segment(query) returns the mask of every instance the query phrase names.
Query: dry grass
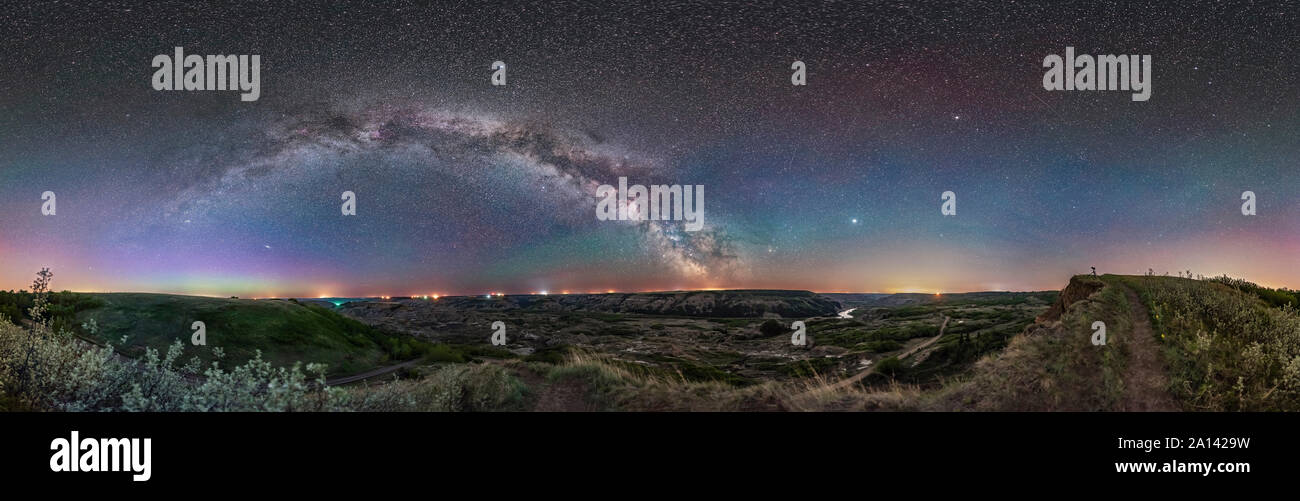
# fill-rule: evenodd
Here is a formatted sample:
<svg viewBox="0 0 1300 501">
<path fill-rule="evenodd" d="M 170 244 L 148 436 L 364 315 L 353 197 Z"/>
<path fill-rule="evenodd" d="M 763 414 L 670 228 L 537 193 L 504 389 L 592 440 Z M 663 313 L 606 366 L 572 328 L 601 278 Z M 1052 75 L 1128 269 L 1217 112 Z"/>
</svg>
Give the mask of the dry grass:
<svg viewBox="0 0 1300 501">
<path fill-rule="evenodd" d="M 1057 322 L 1032 325 L 1026 332 L 1016 336 L 1002 352 L 986 357 L 976 364 L 969 377 L 953 382 L 935 393 L 923 407 L 928 410 L 1024 411 L 1091 411 L 1116 409 L 1123 392 L 1122 376 L 1129 346 L 1124 335 L 1132 330 L 1128 303 L 1122 288 L 1108 286 L 1069 307 Z M 1106 347 L 1091 345 L 1092 321 L 1105 321 L 1109 335 Z"/>
<path fill-rule="evenodd" d="M 554 381 L 578 377 L 589 389 L 587 397 L 607 409 L 629 411 L 841 411 L 864 410 L 911 410 L 920 399 L 921 391 L 915 387 L 895 385 L 883 390 L 869 389 L 859 384 L 845 385 L 820 375 L 788 382 L 768 382 L 752 386 L 738 387 L 721 382 L 689 381 L 680 375 L 668 376 L 635 369 L 606 355 L 575 352 L 549 372 L 549 378 Z"/>
</svg>

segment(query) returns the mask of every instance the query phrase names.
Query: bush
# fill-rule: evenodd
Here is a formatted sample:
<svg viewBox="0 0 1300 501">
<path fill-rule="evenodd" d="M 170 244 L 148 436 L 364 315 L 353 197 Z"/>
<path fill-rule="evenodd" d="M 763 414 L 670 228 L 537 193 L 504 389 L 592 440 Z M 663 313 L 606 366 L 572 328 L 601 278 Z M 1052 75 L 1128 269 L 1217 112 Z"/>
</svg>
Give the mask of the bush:
<svg viewBox="0 0 1300 501">
<path fill-rule="evenodd" d="M 545 347 L 523 358 L 524 362 L 542 362 L 557 365 L 563 362 L 570 350 L 568 346 L 563 345 Z"/>
<path fill-rule="evenodd" d="M 57 330 L 76 331 L 76 315 L 80 312 L 98 308 L 104 305 L 103 301 L 91 295 L 74 293 L 67 291 L 54 293 L 43 291 L 46 302 L 45 310 L 42 316 Z M 0 291 L 0 314 L 8 319 L 10 323 L 21 324 L 21 320 L 31 320 L 30 308 L 35 305 L 37 293 L 25 291 Z"/>
<path fill-rule="evenodd" d="M 435 412 L 513 410 L 523 401 L 524 386 L 501 366 L 487 364 L 456 364 L 442 367 L 423 379 L 391 382 L 375 387 L 352 388 L 345 393 L 344 406 L 351 410 L 383 412 L 406 411 Z"/>
<path fill-rule="evenodd" d="M 758 331 L 765 337 L 771 337 L 792 332 L 784 324 L 774 319 L 768 319 L 761 324 Z"/>
<path fill-rule="evenodd" d="M 1289 306 L 1294 309 L 1300 307 L 1300 295 L 1295 291 L 1284 289 L 1270 289 L 1242 279 L 1236 279 L 1226 275 L 1209 279 L 1211 281 L 1229 286 L 1241 291 L 1253 294 L 1272 306 L 1277 307 Z"/>
<path fill-rule="evenodd" d="M 1139 290 L 1151 313 L 1153 327 L 1161 340 L 1172 348 L 1165 352 L 1171 366 L 1172 390 L 1193 408 L 1212 410 L 1300 410 L 1300 314 L 1287 303 L 1278 308 L 1258 294 L 1264 289 L 1244 281 L 1222 277 L 1206 281 L 1145 278 L 1129 279 L 1132 285 Z M 1227 285 L 1237 290 L 1226 290 L 1214 284 Z"/>
<path fill-rule="evenodd" d="M 887 357 L 876 364 L 876 372 L 891 377 L 897 377 L 903 372 L 905 368 L 902 362 L 896 357 Z"/>
<path fill-rule="evenodd" d="M 876 353 L 882 353 L 899 350 L 903 348 L 903 344 L 893 340 L 882 340 L 880 341 L 874 341 L 860 344 L 861 349 L 862 349 Z"/>
<path fill-rule="evenodd" d="M 521 398 L 522 385 L 502 368 L 490 365 L 446 367 L 421 380 L 390 383 L 376 387 L 341 388 L 325 386 L 325 365 L 295 363 L 289 367 L 275 367 L 258 352 L 244 364 L 226 370 L 215 360 L 205 370 L 196 356 L 181 364 L 186 346 L 176 339 L 163 353 L 149 346 L 138 360 L 117 355 L 111 344 L 101 347 L 85 342 L 63 329 L 55 329 L 46 315 L 53 296 L 45 290 L 52 275 L 44 269 L 34 286 L 29 314 L 33 325 L 26 329 L 0 318 L 0 410 L 101 411 L 305 411 L 388 410 L 491 410 L 510 406 Z M 407 339 L 390 343 L 394 351 L 420 352 L 434 358 L 460 358 L 454 349 Z M 94 336 L 99 327 L 92 321 L 80 326 Z M 213 347 L 213 356 L 218 360 L 225 358 L 221 348 Z M 405 372 L 407 377 L 419 377 L 417 370 Z"/>
</svg>

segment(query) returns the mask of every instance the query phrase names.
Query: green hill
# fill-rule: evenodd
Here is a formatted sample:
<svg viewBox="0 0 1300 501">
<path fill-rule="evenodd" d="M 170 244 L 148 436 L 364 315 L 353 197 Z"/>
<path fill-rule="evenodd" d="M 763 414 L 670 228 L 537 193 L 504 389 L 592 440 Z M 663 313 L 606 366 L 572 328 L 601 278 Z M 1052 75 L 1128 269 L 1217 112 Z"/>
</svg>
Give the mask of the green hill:
<svg viewBox="0 0 1300 501">
<path fill-rule="evenodd" d="M 1200 280 L 1174 277 L 1105 275 L 1100 277 L 1075 276 L 1060 295 L 1060 301 L 999 354 L 983 361 L 969 378 L 946 387 L 931 404 L 938 409 L 1020 410 L 1165 410 L 1253 411 L 1300 410 L 1300 316 L 1285 298 L 1294 292 L 1273 290 L 1227 277 Z M 1107 343 L 1099 347 L 1091 342 L 1097 320 L 1106 323 Z"/>
<path fill-rule="evenodd" d="M 103 305 L 76 314 L 79 324 L 93 319 L 98 324 L 97 342 L 112 342 L 126 356 L 139 356 L 148 346 L 164 352 L 175 340 L 181 340 L 186 348 L 185 360 L 197 355 L 206 364 L 214 359 L 212 348 L 220 347 L 224 352 L 223 366 L 238 365 L 252 358 L 259 349 L 264 359 L 278 365 L 290 365 L 295 362 L 327 364 L 329 375 L 349 374 L 384 365 L 395 359 L 406 359 L 419 355 L 426 345 L 407 336 L 390 335 L 317 305 L 303 304 L 289 300 L 251 300 L 136 293 L 89 294 Z M 207 346 L 191 346 L 191 324 L 195 321 L 205 322 Z"/>
</svg>

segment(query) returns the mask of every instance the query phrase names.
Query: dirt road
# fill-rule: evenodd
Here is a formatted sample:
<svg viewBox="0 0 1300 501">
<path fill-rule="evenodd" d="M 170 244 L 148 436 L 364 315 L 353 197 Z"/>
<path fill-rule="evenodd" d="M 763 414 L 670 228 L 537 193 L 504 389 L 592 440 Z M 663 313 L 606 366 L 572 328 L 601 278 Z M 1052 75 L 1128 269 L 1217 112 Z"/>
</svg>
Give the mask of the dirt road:
<svg viewBox="0 0 1300 501">
<path fill-rule="evenodd" d="M 857 383 L 875 371 L 876 366 L 874 365 L 848 378 L 839 381 L 831 385 L 813 390 L 820 392 L 833 391 L 845 388 Z M 934 344 L 942 338 L 945 329 L 950 317 L 945 316 L 940 328 L 939 333 L 934 337 L 923 342 L 896 357 L 900 360 L 903 360 L 923 349 Z"/>
</svg>

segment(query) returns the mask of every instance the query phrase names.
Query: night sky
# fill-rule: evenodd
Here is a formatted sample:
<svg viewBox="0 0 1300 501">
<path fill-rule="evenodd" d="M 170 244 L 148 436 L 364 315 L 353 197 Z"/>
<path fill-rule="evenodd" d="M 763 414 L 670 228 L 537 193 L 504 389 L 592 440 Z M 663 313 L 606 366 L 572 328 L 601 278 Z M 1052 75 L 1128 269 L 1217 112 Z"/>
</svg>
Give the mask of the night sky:
<svg viewBox="0 0 1300 501">
<path fill-rule="evenodd" d="M 1272 286 L 1300 287 L 1300 81 L 1300 7 L 1268 4 L 1088 2 L 1049 4 L 995 1 L 952 5 L 783 2 L 784 7 L 726 7 L 714 2 L 654 2 L 645 8 L 570 1 L 496 7 L 467 1 L 436 6 L 301 3 L 225 7 L 110 3 L 88 10 L 56 4 L 10 6 L 0 11 L 0 289 L 24 289 L 42 266 L 53 269 L 56 289 L 284 297 L 618 291 L 712 288 L 772 288 L 896 292 L 1060 289 L 1071 274 L 1098 272 L 1228 274 Z M 1043 58 L 1070 45 L 1080 54 L 1151 54 L 1154 68 L 1151 100 L 1135 103 L 1127 91 L 1045 91 Z M 153 91 L 151 59 L 178 46 L 188 54 L 260 54 L 261 98 L 242 103 L 237 92 Z M 704 185 L 704 230 L 687 233 L 681 221 L 597 221 L 595 186 L 617 183 L 619 175 L 636 184 Z M 491 86 L 491 62 L 507 63 L 507 86 Z M 789 83 L 795 59 L 808 64 L 806 87 Z M 1241 215 L 1241 193 L 1258 195 L 1258 216 Z M 942 192 L 957 193 L 957 216 L 940 214 Z M 357 193 L 357 216 L 340 214 L 344 190 Z M 57 215 L 41 215 L 44 191 L 57 194 Z"/>
</svg>

